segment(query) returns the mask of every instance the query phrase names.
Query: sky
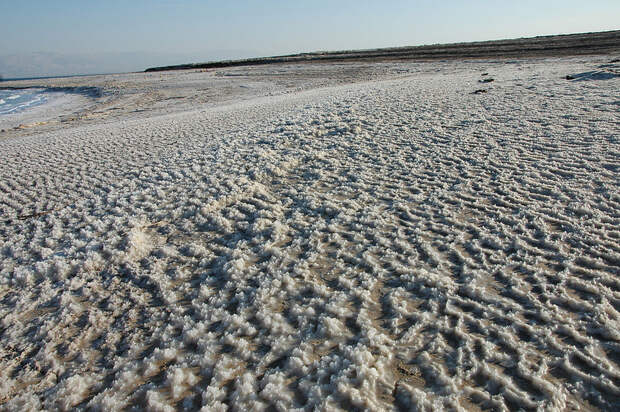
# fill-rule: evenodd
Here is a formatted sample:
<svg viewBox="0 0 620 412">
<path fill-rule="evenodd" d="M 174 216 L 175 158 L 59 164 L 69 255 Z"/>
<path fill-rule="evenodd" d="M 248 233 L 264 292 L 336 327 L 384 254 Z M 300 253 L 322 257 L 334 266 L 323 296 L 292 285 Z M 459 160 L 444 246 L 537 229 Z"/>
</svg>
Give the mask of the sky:
<svg viewBox="0 0 620 412">
<path fill-rule="evenodd" d="M 137 71 L 152 66 L 325 50 L 357 49 L 499 39 L 552 34 L 615 30 L 620 29 L 620 0 L 494 0 L 409 0 L 330 0 L 255 0 L 218 0 L 0 0 L 0 73 L 6 78 L 51 75 Z"/>
</svg>

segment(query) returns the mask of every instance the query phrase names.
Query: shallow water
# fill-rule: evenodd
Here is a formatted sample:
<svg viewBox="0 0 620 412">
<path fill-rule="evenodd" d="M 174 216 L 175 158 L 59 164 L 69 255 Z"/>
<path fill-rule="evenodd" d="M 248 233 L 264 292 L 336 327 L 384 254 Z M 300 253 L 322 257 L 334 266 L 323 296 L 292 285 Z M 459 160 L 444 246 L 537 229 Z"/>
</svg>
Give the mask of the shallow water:
<svg viewBox="0 0 620 412">
<path fill-rule="evenodd" d="M 43 104 L 47 102 L 49 97 L 49 92 L 46 92 L 45 89 L 30 89 L 8 90 L 0 90 L 0 115 L 20 112 L 28 109 L 29 108 Z"/>
</svg>

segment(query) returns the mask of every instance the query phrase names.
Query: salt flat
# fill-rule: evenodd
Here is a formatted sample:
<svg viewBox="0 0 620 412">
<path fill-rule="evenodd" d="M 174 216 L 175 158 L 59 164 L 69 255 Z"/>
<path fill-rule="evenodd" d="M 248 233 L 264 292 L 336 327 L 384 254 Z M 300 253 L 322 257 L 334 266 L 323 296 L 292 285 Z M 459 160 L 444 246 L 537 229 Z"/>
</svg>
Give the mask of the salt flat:
<svg viewBox="0 0 620 412">
<path fill-rule="evenodd" d="M 611 410 L 620 408 L 620 131 L 618 66 L 605 57 L 381 64 L 375 73 L 370 65 L 309 65 L 230 69 L 219 72 L 229 89 L 219 89 L 214 73 L 207 91 L 212 99 L 166 100 L 187 75 L 200 84 L 202 73 L 167 73 L 160 88 L 148 86 L 153 102 L 145 113 L 128 103 L 134 94 L 108 95 L 71 121 L 16 131 L 0 140 L 0 404 L 1 409 L 111 409 L 299 410 L 514 410 Z M 344 82 L 320 74 L 339 67 L 352 73 Z M 100 108 L 116 99 L 127 104 L 107 114 Z M 319 74 L 299 81 L 305 69 Z"/>
</svg>

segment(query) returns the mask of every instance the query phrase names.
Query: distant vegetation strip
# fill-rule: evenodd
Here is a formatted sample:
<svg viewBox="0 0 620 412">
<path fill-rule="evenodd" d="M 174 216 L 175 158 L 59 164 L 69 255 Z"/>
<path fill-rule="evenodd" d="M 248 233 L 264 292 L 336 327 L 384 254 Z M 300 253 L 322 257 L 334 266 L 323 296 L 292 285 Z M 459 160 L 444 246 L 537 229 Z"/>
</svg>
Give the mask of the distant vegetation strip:
<svg viewBox="0 0 620 412">
<path fill-rule="evenodd" d="M 359 60 L 425 60 L 469 58 L 526 57 L 545 57 L 575 55 L 620 53 L 620 30 L 603 32 L 545 36 L 529 38 L 490 41 L 404 47 L 363 50 L 339 51 L 322 51 L 279 56 L 185 64 L 148 68 L 144 72 L 151 72 L 173 70 L 220 68 L 225 67 L 260 65 L 266 64 Z"/>
</svg>

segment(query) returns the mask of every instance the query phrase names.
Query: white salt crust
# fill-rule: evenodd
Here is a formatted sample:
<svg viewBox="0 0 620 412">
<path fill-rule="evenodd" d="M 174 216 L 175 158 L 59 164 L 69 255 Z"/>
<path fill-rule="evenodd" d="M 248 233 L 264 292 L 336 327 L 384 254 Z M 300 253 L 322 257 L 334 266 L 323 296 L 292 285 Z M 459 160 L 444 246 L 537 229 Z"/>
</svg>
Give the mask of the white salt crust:
<svg viewBox="0 0 620 412">
<path fill-rule="evenodd" d="M 0 141 L 0 407 L 9 410 L 70 409 L 227 410 L 337 410 L 616 409 L 620 404 L 620 214 L 618 77 L 567 81 L 564 75 L 592 70 L 602 58 L 400 64 L 409 70 L 395 79 L 339 86 L 144 119 L 80 127 Z M 483 70 L 496 80 L 476 95 Z"/>
</svg>

